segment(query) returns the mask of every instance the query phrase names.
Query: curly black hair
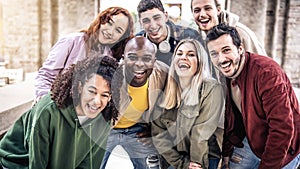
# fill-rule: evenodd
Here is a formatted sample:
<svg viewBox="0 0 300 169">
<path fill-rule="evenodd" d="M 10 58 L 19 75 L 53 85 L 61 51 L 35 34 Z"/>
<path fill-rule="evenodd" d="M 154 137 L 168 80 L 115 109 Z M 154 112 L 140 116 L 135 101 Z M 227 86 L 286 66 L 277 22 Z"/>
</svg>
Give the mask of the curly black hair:
<svg viewBox="0 0 300 169">
<path fill-rule="evenodd" d="M 66 107 L 73 103 L 75 108 L 78 105 L 81 97 L 78 91 L 78 87 L 80 83 L 84 85 L 86 81 L 92 77 L 95 73 L 101 76 L 108 82 L 111 92 L 114 96 L 107 105 L 105 109 L 101 113 L 106 121 L 113 120 L 113 125 L 116 120 L 119 113 L 117 108 L 119 107 L 119 101 L 120 95 L 119 90 L 121 86 L 120 79 L 123 79 L 123 74 L 117 73 L 117 70 L 119 66 L 118 62 L 115 59 L 108 56 L 92 56 L 84 59 L 72 65 L 57 76 L 52 86 L 51 91 L 51 97 L 55 102 L 59 108 Z"/>
</svg>

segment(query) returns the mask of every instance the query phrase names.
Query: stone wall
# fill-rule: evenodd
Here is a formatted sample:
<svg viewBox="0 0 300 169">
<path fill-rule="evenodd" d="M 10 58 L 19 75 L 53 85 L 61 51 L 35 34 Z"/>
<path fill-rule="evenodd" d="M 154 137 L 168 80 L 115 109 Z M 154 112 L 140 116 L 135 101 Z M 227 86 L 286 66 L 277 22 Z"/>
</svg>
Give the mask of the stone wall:
<svg viewBox="0 0 300 169">
<path fill-rule="evenodd" d="M 2 10 L 1 24 L 0 35 L 1 39 L 0 40 L 1 49 L 0 58 L 5 59 L 8 63 L 7 68 L 24 68 L 25 72 L 37 71 L 38 69 L 46 58 L 50 49 L 60 36 L 88 27 L 89 23 L 94 19 L 94 1 L 88 0 L 25 0 L 27 1 L 19 0 L 2 0 L 0 3 L 0 7 Z"/>
<path fill-rule="evenodd" d="M 283 59 L 284 59 L 282 67 L 288 74 L 291 79 L 292 82 L 299 87 L 300 87 L 300 42 L 299 44 L 300 36 L 300 6 L 300 1 L 298 0 L 290 0 L 288 16 L 287 17 L 288 21 L 287 21 L 285 50 L 283 55 L 284 55 Z"/>
<path fill-rule="evenodd" d="M 267 5 L 267 1 L 263 0 L 230 0 L 230 11 L 236 14 L 240 17 L 240 22 L 244 24 L 250 28 L 251 30 L 255 32 L 259 41 L 263 43 L 264 42 L 265 26 L 264 27 L 266 20 L 266 13 L 265 13 Z"/>
<path fill-rule="evenodd" d="M 11 0 L 7 1 L 2 1 L 3 5 L 2 23 L 3 25 L 3 56 L 5 60 L 9 62 L 8 66 L 10 67 L 17 68 L 24 67 L 26 71 L 30 71 L 30 67 L 36 67 L 37 60 L 38 56 L 39 37 L 38 22 L 39 18 L 38 17 L 38 4 L 37 0 L 24 1 L 16 0 Z"/>
<path fill-rule="evenodd" d="M 230 2 L 230 11 L 239 15 L 240 17 L 240 21 L 246 25 L 255 32 L 260 41 L 264 44 L 266 50 L 269 56 L 276 60 L 279 65 L 283 68 L 288 75 L 294 86 L 299 87 L 300 85 L 300 45 L 299 41 L 300 37 L 299 31 L 300 31 L 300 0 L 254 0 L 250 1 L 246 0 L 226 0 Z"/>
</svg>

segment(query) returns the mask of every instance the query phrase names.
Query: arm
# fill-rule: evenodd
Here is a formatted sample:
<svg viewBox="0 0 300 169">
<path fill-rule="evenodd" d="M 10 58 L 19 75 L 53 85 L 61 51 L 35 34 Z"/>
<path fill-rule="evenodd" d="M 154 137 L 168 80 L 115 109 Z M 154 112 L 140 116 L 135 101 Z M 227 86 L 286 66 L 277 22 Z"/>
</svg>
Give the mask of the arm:
<svg viewBox="0 0 300 169">
<path fill-rule="evenodd" d="M 225 114 L 224 133 L 223 137 L 222 150 L 223 161 L 222 162 L 222 167 L 228 167 L 229 163 L 229 159 L 232 155 L 234 148 L 234 146 L 241 147 L 239 148 L 243 147 L 243 142 L 242 144 L 243 139 L 246 135 L 246 133 L 244 129 L 245 128 L 244 126 L 242 114 L 240 112 L 233 102 L 233 101 L 230 97 L 230 88 L 226 88 L 229 90 L 226 93 Z M 229 82 L 227 81 L 227 83 L 231 83 Z"/>
<path fill-rule="evenodd" d="M 217 128 L 219 120 L 219 118 L 224 111 L 224 107 L 225 101 L 224 94 L 222 86 L 218 84 L 213 86 L 208 93 L 201 96 L 202 97 L 200 105 L 201 105 L 199 115 L 195 121 L 191 131 L 191 136 L 190 157 L 191 161 L 198 163 L 208 168 L 208 155 L 209 151 L 208 140 L 213 134 Z"/>
<path fill-rule="evenodd" d="M 165 112 L 160 108 L 158 109 L 156 108 L 153 113 L 157 117 L 152 123 L 151 128 L 153 143 L 156 148 L 161 155 L 166 159 L 169 164 L 176 168 L 187 168 L 189 165 L 189 159 L 183 155 L 179 154 L 179 152 L 173 147 L 175 146 L 173 142 L 174 138 L 175 139 L 174 135 L 176 134 L 176 130 L 175 121 L 172 120 L 167 118 L 162 118 L 162 113 L 170 113 L 167 115 L 176 115 L 178 114 L 172 111 Z"/>
<path fill-rule="evenodd" d="M 231 142 L 230 140 L 230 136 L 234 135 L 233 134 L 235 117 L 234 117 L 230 98 L 229 94 L 229 90 L 226 94 L 225 111 L 225 112 L 224 131 L 222 147 L 222 156 L 224 157 L 228 157 L 228 158 L 232 155 L 234 146 Z M 230 162 L 228 161 L 230 160 L 223 160 L 223 162 L 226 161 Z M 236 135 L 235 138 L 237 138 Z"/>
<path fill-rule="evenodd" d="M 51 118 L 45 117 L 49 115 L 49 112 L 47 112 L 43 110 L 35 110 L 38 111 L 44 111 L 39 113 L 35 112 L 33 119 L 31 130 L 31 134 L 29 137 L 29 169 L 34 169 L 41 168 L 39 169 L 47 168 L 47 166 L 49 158 L 50 150 L 49 150 L 51 145 L 49 135 L 49 121 L 45 121 Z M 41 114 L 45 118 L 41 118 L 36 115 Z"/>
<path fill-rule="evenodd" d="M 288 79 L 285 74 L 285 73 L 280 70 L 273 70 L 268 72 L 263 73 L 258 79 L 259 82 L 257 87 L 259 94 L 261 98 L 263 110 L 266 116 L 267 125 L 268 131 L 266 131 L 268 134 L 266 140 L 265 148 L 261 157 L 261 162 L 259 168 L 282 168 L 283 160 L 287 154 L 293 135 L 294 130 L 293 113 L 291 106 L 289 95 L 289 90 L 288 90 L 291 86 Z M 272 156 L 269 155 L 272 154 Z"/>
<path fill-rule="evenodd" d="M 56 77 L 65 67 L 66 62 L 71 51 L 73 47 L 73 43 L 71 40 L 66 37 L 59 39 L 58 41 L 51 49 L 47 58 L 43 65 L 39 70 L 37 76 L 35 80 L 36 96 L 39 97 L 43 96 L 49 92 L 51 88 L 52 83 Z"/>
<path fill-rule="evenodd" d="M 259 54 L 260 55 L 267 56 L 267 54 L 264 48 L 253 31 L 248 28 L 248 27 L 243 24 L 239 22 L 236 25 L 237 30 L 240 35 L 242 42 L 244 46 L 245 50 L 250 52 Z"/>
</svg>

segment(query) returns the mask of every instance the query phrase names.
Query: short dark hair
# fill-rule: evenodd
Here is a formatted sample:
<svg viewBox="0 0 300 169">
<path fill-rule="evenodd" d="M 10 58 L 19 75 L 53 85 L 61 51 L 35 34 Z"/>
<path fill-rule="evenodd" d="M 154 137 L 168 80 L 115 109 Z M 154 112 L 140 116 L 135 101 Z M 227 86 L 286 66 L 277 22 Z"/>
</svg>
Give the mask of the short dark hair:
<svg viewBox="0 0 300 169">
<path fill-rule="evenodd" d="M 206 43 L 207 43 L 212 40 L 214 40 L 225 34 L 226 34 L 230 35 L 233 41 L 233 43 L 236 47 L 240 47 L 241 43 L 241 39 L 239 34 L 235 27 L 229 26 L 228 24 L 222 23 L 213 27 L 208 33 L 206 39 Z"/>
<path fill-rule="evenodd" d="M 137 7 L 138 17 L 139 15 L 139 18 L 141 13 L 146 11 L 149 10 L 156 8 L 158 8 L 160 11 L 165 12 L 165 10 L 161 1 L 159 0 L 141 0 L 138 5 Z"/>
<path fill-rule="evenodd" d="M 214 0 L 215 4 L 217 8 L 220 7 L 221 7 L 221 2 L 220 4 L 219 0 Z M 191 8 L 192 12 L 193 10 L 192 4 L 194 0 L 191 0 Z"/>
</svg>

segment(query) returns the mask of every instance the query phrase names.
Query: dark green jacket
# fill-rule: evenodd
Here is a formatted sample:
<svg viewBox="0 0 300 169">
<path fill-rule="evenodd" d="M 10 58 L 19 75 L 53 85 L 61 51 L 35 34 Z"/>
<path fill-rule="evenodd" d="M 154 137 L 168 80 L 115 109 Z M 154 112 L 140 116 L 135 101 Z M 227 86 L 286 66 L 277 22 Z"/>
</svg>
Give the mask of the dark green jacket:
<svg viewBox="0 0 300 169">
<path fill-rule="evenodd" d="M 94 119 L 90 119 L 80 126 L 73 104 L 65 108 L 59 109 L 48 94 L 39 101 L 36 106 L 26 112 L 18 119 L 10 130 L 6 134 L 0 143 L 0 161 L 3 166 L 12 169 L 24 168 L 37 169 L 43 169 L 47 168 L 56 169 L 93 168 L 99 168 L 105 151 L 107 137 L 110 126 L 103 118 L 101 114 Z"/>
</svg>

